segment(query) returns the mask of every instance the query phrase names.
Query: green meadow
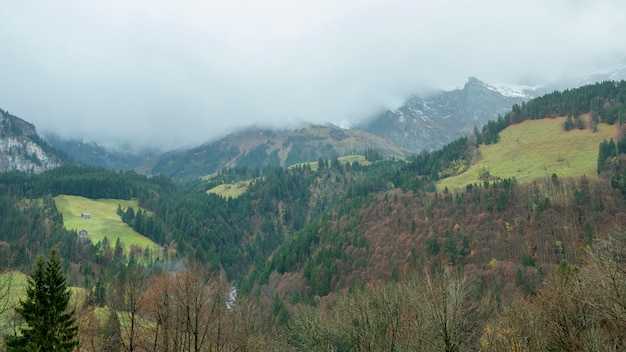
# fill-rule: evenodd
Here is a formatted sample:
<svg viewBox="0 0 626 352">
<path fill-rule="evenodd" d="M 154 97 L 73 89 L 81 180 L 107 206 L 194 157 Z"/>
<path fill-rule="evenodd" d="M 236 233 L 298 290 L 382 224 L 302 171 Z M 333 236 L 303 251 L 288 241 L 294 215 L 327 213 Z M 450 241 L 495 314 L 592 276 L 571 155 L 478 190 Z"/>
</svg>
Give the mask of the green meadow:
<svg viewBox="0 0 626 352">
<path fill-rule="evenodd" d="M 594 133 L 589 129 L 564 131 L 563 127 L 566 117 L 559 117 L 536 120 L 529 120 L 508 127 L 500 133 L 500 139 L 498 143 L 489 145 L 480 145 L 470 168 L 465 172 L 459 175 L 441 180 L 437 186 L 438 190 L 459 188 L 471 183 L 481 183 L 485 180 L 479 178 L 482 171 L 488 171 L 491 178 L 510 178 L 515 177 L 520 183 L 529 182 L 536 178 L 556 174 L 560 176 L 580 176 L 585 175 L 592 176 L 596 175 L 599 145 L 604 139 L 616 138 L 619 127 L 602 124 L 598 125 L 598 132 Z M 588 114 L 584 118 L 589 119 Z"/>
<path fill-rule="evenodd" d="M 236 198 L 245 192 L 248 188 L 250 184 L 250 181 L 241 181 L 235 183 L 221 184 L 207 191 L 207 194 L 211 193 L 216 194 L 227 199 L 230 198 Z"/>
<path fill-rule="evenodd" d="M 353 164 L 355 161 L 362 165 L 369 165 L 372 163 L 365 159 L 364 155 L 352 155 L 348 156 L 343 156 L 337 158 L 340 163 L 344 165 L 347 164 Z M 312 171 L 317 171 L 319 165 L 319 161 L 314 161 L 310 162 L 306 162 L 293 165 L 288 168 L 299 167 L 306 165 L 309 165 Z"/>
<path fill-rule="evenodd" d="M 10 283 L 10 288 L 8 302 L 2 301 L 2 308 L 6 302 L 9 308 L 15 307 L 18 303 L 18 302 L 26 297 L 26 290 L 28 283 L 28 276 L 21 272 L 17 271 L 11 271 L 0 275 L 0 288 L 5 288 L 7 283 Z M 80 307 L 83 305 L 88 293 L 87 289 L 70 286 L 69 288 L 72 294 L 72 297 L 70 301 L 70 306 L 75 307 Z M 4 315 L 0 316 L 0 337 L 4 336 L 13 333 L 12 329 L 7 324 L 11 310 L 10 308 Z M 2 342 L 0 338 L 0 349 L 1 351 Z"/>
<path fill-rule="evenodd" d="M 25 294 L 28 281 L 28 277 L 20 271 L 10 271 L 0 275 L 0 287 L 4 288 L 7 284 L 11 286 L 9 301 L 13 303 L 13 304 L 17 303 L 19 299 L 23 297 Z"/>
<path fill-rule="evenodd" d="M 237 198 L 247 190 L 252 181 L 249 180 L 245 181 L 240 181 L 235 183 L 221 184 L 212 188 L 205 192 L 208 194 L 213 193 L 225 198 Z M 341 164 L 350 164 L 357 162 L 363 165 L 368 165 L 372 163 L 368 162 L 363 155 L 354 155 L 352 156 L 347 156 L 339 157 L 338 159 Z M 290 168 L 296 167 L 300 167 L 305 165 L 309 165 L 313 171 L 316 171 L 319 165 L 318 160 L 313 162 L 309 162 L 301 163 L 290 166 Z M 210 179 L 209 175 L 203 179 Z"/>
<path fill-rule="evenodd" d="M 5 297 L 8 301 L 4 300 L 0 301 L 0 308 L 4 308 L 6 303 L 8 308 L 12 308 L 17 304 L 19 300 L 25 297 L 28 279 L 26 275 L 18 271 L 11 271 L 0 275 L 0 288 L 5 289 L 6 285 L 10 285 L 9 297 Z M 10 309 L 0 316 L 0 349 L 1 351 L 2 342 L 1 337 L 8 334 L 12 333 L 12 330 L 7 326 L 8 320 L 9 322 Z"/>
<path fill-rule="evenodd" d="M 343 156 L 338 158 L 339 162 L 342 164 L 352 164 L 355 162 L 357 162 L 362 165 L 370 165 L 371 163 L 370 161 L 366 160 L 365 156 L 361 155 L 351 155 L 349 156 Z"/>
<path fill-rule="evenodd" d="M 91 199 L 78 196 L 60 195 L 55 198 L 56 206 L 63 216 L 63 221 L 66 229 L 79 231 L 83 229 L 88 230 L 88 235 L 92 242 L 96 243 L 107 237 L 113 246 L 118 238 L 124 245 L 127 252 L 131 245 L 136 245 L 142 248 L 150 247 L 157 250 L 159 246 L 151 240 L 135 231 L 121 220 L 117 213 L 117 209 L 118 205 L 125 209 L 131 206 L 135 209 L 139 209 L 138 201 L 132 200 L 104 199 Z M 81 216 L 82 213 L 89 213 L 92 218 L 86 219 Z"/>
</svg>

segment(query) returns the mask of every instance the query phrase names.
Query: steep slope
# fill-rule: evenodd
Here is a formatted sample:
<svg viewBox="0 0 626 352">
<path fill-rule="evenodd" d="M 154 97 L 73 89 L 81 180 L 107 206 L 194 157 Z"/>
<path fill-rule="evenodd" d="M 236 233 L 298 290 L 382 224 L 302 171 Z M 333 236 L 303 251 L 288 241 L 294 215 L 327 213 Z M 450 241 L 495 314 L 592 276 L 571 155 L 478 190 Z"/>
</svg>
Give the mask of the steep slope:
<svg viewBox="0 0 626 352">
<path fill-rule="evenodd" d="M 170 152 L 142 166 L 139 170 L 149 174 L 157 174 L 161 173 L 178 178 L 196 177 L 211 174 L 225 167 L 244 166 L 261 168 L 266 165 L 281 166 L 288 166 L 303 162 L 316 161 L 321 157 L 328 159 L 335 157 L 356 154 L 361 154 L 368 149 L 374 149 L 378 151 L 385 157 L 403 158 L 409 153 L 384 138 L 359 130 L 346 130 L 333 125 L 326 126 L 309 126 L 305 128 L 290 130 L 272 130 L 253 128 L 231 134 L 217 141 L 199 146 L 190 150 Z"/>
<path fill-rule="evenodd" d="M 67 155 L 57 150 L 41 139 L 37 134 L 35 126 L 7 112 L 0 109 L 0 171 L 4 172 L 9 171 L 20 171 L 32 173 L 39 173 L 59 166 L 64 162 L 70 161 Z"/>
<path fill-rule="evenodd" d="M 414 96 L 408 99 L 406 103 L 396 110 L 390 110 L 357 127 L 387 139 L 404 148 L 416 153 L 425 150 L 435 150 L 440 148 L 455 139 L 472 132 L 474 126 L 480 127 L 490 120 L 494 119 L 510 110 L 512 105 L 530 99 L 534 93 L 530 87 L 498 87 L 487 84 L 471 76 L 463 88 L 450 91 L 444 91 L 425 97 Z"/>
<path fill-rule="evenodd" d="M 270 282 L 284 293 L 308 292 L 321 297 L 356 284 L 395 280 L 425 268 L 434 270 L 448 264 L 485 277 L 493 276 L 495 270 L 531 293 L 544 274 L 539 269 L 526 278 L 520 268 L 520 278 L 514 277 L 515 268 L 534 266 L 548 268 L 558 265 L 562 259 L 577 264 L 584 249 L 615 226 L 623 226 L 626 189 L 626 139 L 608 142 L 602 139 L 622 137 L 617 128 L 626 121 L 626 81 L 600 83 L 566 91 L 550 93 L 521 105 L 514 105 L 504 118 L 489 122 L 472 138 L 461 138 L 436 151 L 419 153 L 396 171 L 359 181 L 364 191 L 352 185 L 339 205 L 284 243 L 260 270 L 251 276 L 251 281 L 258 283 Z M 488 167 L 494 174 L 479 175 L 480 182 L 471 182 L 456 191 L 433 192 L 429 182 L 465 173 L 472 156 L 479 157 L 477 142 L 487 158 L 490 151 L 504 157 Z M 562 113 L 579 120 L 586 118 L 580 129 L 564 131 Z M 530 179 L 537 164 L 541 174 Z M 376 187 L 375 183 L 389 185 L 397 189 Z M 515 129 L 527 132 L 513 138 Z M 554 171 L 557 164 L 561 167 L 558 176 Z M 490 282 L 495 287 L 502 283 Z"/>
<path fill-rule="evenodd" d="M 584 247 L 616 225 L 624 226 L 624 197 L 605 180 L 594 178 L 562 179 L 557 182 L 544 178 L 528 184 L 501 183 L 487 187 L 475 187 L 465 193 L 445 194 L 403 192 L 399 190 L 387 191 L 365 201 L 354 199 L 346 202 L 331 216 L 324 217 L 288 241 L 272 256 L 265 269 L 268 274 L 275 270 L 282 278 L 275 286 L 284 288 L 282 293 L 310 292 L 314 295 L 323 296 L 359 283 L 373 284 L 406 277 L 425 268 L 435 270 L 447 265 L 465 268 L 469 272 L 492 276 L 495 269 L 508 271 L 509 279 L 524 258 L 545 268 L 553 267 L 563 259 L 576 263 Z"/>
<path fill-rule="evenodd" d="M 529 182 L 536 178 L 556 174 L 560 177 L 567 176 L 595 175 L 597 167 L 598 146 L 603 140 L 618 139 L 619 135 L 619 125 L 598 124 L 594 133 L 591 129 L 575 129 L 568 131 L 563 131 L 563 126 L 566 120 L 565 116 L 548 119 L 530 120 L 508 127 L 499 134 L 500 138 L 497 144 L 480 145 L 467 171 L 452 177 L 441 180 L 437 186 L 439 190 L 461 188 L 472 183 L 481 183 L 487 179 L 495 179 L 516 178 L 520 183 Z M 581 118 L 588 126 L 591 120 L 590 114 L 585 114 Z"/>
</svg>

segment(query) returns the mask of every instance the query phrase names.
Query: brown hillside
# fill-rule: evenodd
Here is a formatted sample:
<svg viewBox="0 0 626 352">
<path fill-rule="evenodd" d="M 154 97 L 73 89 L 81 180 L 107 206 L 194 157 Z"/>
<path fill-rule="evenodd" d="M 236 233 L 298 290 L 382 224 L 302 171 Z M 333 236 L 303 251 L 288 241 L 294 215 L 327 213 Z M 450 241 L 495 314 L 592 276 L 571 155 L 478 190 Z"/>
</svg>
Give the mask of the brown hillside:
<svg viewBox="0 0 626 352">
<path fill-rule="evenodd" d="M 495 277 L 494 270 L 499 271 L 498 277 L 512 278 L 524 259 L 535 263 L 545 271 L 565 259 L 572 263 L 579 263 L 588 241 L 596 241 L 598 235 L 606 233 L 616 225 L 626 225 L 625 201 L 619 191 L 612 189 L 606 180 L 594 177 L 555 179 L 543 178 L 527 184 L 513 185 L 506 182 L 475 187 L 462 193 L 428 193 L 422 194 L 404 193 L 398 189 L 378 195 L 376 201 L 354 213 L 348 214 L 334 221 L 321 231 L 352 239 L 330 243 L 321 242 L 312 256 L 319 255 L 320 251 L 342 253 L 334 262 L 338 270 L 330 282 L 331 290 L 348 287 L 358 282 L 374 283 L 407 277 L 424 268 L 437 268 L 443 265 L 454 265 L 487 277 Z M 294 275 L 287 273 L 292 283 L 281 285 L 294 290 L 305 288 L 308 284 L 305 278 L 301 286 L 293 284 Z M 366 246 L 353 245 L 356 234 L 363 234 Z M 536 278 L 537 270 L 533 267 L 529 275 Z M 333 248 L 339 242 L 342 248 Z"/>
<path fill-rule="evenodd" d="M 464 234 L 469 242 L 468 254 L 461 258 L 462 263 L 482 266 L 492 259 L 517 262 L 524 253 L 529 253 L 538 263 L 555 264 L 564 258 L 572 262 L 577 262 L 579 252 L 585 245 L 583 226 L 586 219 L 593 224 L 594 234 L 607 232 L 616 223 L 624 223 L 624 200 L 619 192 L 612 189 L 606 181 L 596 178 L 561 179 L 554 183 L 549 179 L 545 178 L 515 187 L 515 192 L 505 191 L 500 183 L 499 187 L 477 188 L 459 195 L 445 194 L 411 195 L 395 191 L 363 211 L 366 221 L 361 225 L 372 250 L 371 262 L 380 265 L 386 263 L 387 269 L 403 265 L 409 260 L 422 262 L 423 258 L 413 258 L 409 250 L 415 247 L 417 255 L 429 252 L 425 243 L 427 239 L 437 239 L 441 249 L 436 259 L 449 260 L 444 247 L 445 232 L 451 233 L 457 247 L 461 246 L 461 239 Z M 415 221 L 415 231 L 411 227 L 411 221 Z M 382 215 L 392 209 L 388 216 Z"/>
</svg>

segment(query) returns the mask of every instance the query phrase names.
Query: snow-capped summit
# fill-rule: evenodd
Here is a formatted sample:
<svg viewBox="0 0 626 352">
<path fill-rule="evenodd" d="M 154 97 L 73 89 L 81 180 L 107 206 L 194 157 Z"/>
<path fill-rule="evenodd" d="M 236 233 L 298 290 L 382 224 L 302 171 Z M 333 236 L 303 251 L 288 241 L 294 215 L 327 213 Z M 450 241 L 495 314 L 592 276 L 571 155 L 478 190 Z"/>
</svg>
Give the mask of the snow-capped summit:
<svg viewBox="0 0 626 352">
<path fill-rule="evenodd" d="M 497 118 L 499 114 L 504 114 L 510 110 L 513 104 L 520 103 L 533 97 L 532 87 L 509 85 L 491 85 L 471 76 L 462 88 L 449 91 L 441 91 L 426 97 L 412 96 L 399 108 L 387 111 L 359 127 L 369 132 L 391 140 L 400 146 L 414 152 L 438 149 L 451 141 L 472 131 L 475 126 L 480 127 L 488 121 Z"/>
</svg>

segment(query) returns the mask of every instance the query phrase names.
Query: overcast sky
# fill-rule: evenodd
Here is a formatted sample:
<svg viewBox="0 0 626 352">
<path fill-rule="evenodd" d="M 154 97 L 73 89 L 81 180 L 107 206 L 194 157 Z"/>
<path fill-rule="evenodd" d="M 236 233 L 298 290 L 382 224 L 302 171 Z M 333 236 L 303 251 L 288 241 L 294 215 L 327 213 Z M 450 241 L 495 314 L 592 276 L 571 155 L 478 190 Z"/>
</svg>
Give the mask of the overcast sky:
<svg viewBox="0 0 626 352">
<path fill-rule="evenodd" d="M 0 0 L 0 107 L 35 124 L 39 130 L 104 142 L 123 141 L 166 148 L 201 143 L 253 122 L 268 125 L 296 124 L 301 121 L 347 123 L 366 118 L 382 107 L 397 107 L 408 94 L 423 92 L 426 88 L 449 89 L 462 86 L 470 75 L 492 83 L 539 83 L 569 75 L 609 69 L 626 56 L 626 0 L 531 0 L 517 1 L 477 0 L 385 0 L 206 0 L 202 1 L 118 0 Z"/>
</svg>

